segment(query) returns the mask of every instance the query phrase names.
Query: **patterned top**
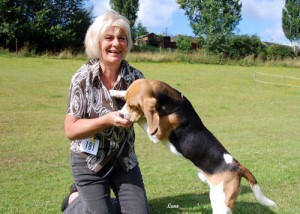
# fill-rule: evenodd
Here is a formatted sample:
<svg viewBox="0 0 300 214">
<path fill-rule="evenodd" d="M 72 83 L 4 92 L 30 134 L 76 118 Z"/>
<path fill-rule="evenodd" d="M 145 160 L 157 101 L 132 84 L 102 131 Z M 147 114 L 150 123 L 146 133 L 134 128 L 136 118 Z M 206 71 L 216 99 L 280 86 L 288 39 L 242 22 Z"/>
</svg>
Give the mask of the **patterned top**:
<svg viewBox="0 0 300 214">
<path fill-rule="evenodd" d="M 100 117 L 112 111 L 120 110 L 124 104 L 123 100 L 112 98 L 101 80 L 100 73 L 101 68 L 98 60 L 92 59 L 82 66 L 73 76 L 71 81 L 69 99 L 68 103 L 67 114 L 79 118 L 95 118 Z M 127 171 L 135 167 L 137 163 L 137 158 L 134 151 L 134 146 L 135 136 L 133 128 L 125 128 L 111 127 L 93 136 L 101 141 L 96 155 L 89 155 L 86 159 L 88 168 L 96 172 L 100 171 L 103 166 L 113 158 L 115 157 L 119 150 L 121 144 L 126 143 L 123 151 L 118 160 L 121 166 Z M 140 71 L 132 67 L 123 59 L 117 79 L 113 87 L 114 90 L 126 90 L 134 80 L 145 77 Z M 71 150 L 76 153 L 80 153 L 80 149 L 81 140 L 75 140 L 71 142 Z"/>
</svg>

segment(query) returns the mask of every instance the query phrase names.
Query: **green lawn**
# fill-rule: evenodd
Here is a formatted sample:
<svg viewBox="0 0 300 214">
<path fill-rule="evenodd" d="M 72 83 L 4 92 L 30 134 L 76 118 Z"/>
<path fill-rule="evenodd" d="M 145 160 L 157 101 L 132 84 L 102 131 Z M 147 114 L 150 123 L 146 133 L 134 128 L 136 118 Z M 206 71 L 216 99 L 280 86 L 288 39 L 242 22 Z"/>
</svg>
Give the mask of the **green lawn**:
<svg viewBox="0 0 300 214">
<path fill-rule="evenodd" d="M 242 183 L 243 188 L 236 204 L 235 213 L 300 213 L 299 186 L 300 176 L 300 89 L 257 83 L 252 80 L 255 71 L 267 73 L 292 76 L 300 78 L 300 70 L 295 68 L 279 67 L 249 67 L 172 63 L 131 63 L 142 71 L 148 79 L 158 79 L 166 82 L 181 91 L 192 103 L 205 124 L 235 157 L 252 171 L 258 180 L 264 193 L 278 204 L 278 209 L 269 209 L 259 205 L 244 179 Z M 69 164 L 69 141 L 64 137 L 63 126 L 70 80 L 73 74 L 84 61 L 76 60 L 63 60 L 39 58 L 10 58 L 0 57 L 0 163 L 0 213 L 59 213 L 61 202 L 67 193 L 72 180 Z M 136 125 L 136 148 L 152 213 L 211 213 L 207 185 L 199 181 L 195 167 L 187 161 L 173 155 L 161 145 L 155 145 L 150 142 L 140 128 Z"/>
</svg>

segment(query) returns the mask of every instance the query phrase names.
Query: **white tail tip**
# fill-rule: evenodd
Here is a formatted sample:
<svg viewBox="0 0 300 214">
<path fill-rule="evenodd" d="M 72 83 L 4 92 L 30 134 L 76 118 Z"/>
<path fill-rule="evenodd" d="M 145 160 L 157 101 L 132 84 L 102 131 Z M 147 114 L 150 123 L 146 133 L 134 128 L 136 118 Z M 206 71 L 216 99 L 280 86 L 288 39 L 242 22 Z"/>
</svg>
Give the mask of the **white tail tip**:
<svg viewBox="0 0 300 214">
<path fill-rule="evenodd" d="M 260 188 L 258 184 L 256 184 L 252 186 L 252 189 L 255 195 L 257 200 L 258 200 L 258 202 L 265 206 L 270 207 L 276 207 L 276 203 L 273 201 L 267 198 L 263 193 Z"/>
</svg>

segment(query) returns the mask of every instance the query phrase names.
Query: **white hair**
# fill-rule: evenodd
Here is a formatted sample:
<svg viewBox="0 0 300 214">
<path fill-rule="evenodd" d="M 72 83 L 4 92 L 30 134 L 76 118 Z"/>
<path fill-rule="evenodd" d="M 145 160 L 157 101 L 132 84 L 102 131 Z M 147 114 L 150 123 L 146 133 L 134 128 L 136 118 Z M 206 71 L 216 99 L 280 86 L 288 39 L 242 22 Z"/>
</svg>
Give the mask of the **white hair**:
<svg viewBox="0 0 300 214">
<path fill-rule="evenodd" d="M 109 10 L 102 15 L 96 18 L 94 22 L 92 23 L 88 29 L 86 34 L 84 43 L 85 45 L 85 51 L 88 57 L 90 58 L 94 58 L 95 59 L 100 57 L 101 59 L 101 54 L 99 45 L 99 41 L 103 38 L 105 33 L 111 28 L 117 28 L 117 30 L 121 30 L 124 31 L 127 38 L 127 52 L 130 50 L 133 44 L 132 42 L 131 31 L 128 19 L 127 19 L 119 14 L 115 11 L 113 10 Z"/>
</svg>

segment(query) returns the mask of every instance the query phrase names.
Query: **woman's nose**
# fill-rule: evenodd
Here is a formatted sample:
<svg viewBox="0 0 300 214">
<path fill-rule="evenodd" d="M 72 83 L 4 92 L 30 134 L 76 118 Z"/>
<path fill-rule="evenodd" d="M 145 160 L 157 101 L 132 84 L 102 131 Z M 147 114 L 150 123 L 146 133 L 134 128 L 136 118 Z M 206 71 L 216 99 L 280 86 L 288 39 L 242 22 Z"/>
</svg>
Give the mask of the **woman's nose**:
<svg viewBox="0 0 300 214">
<path fill-rule="evenodd" d="M 113 44 L 114 46 L 118 46 L 119 45 L 119 41 L 118 38 L 114 38 L 113 40 Z"/>
</svg>

